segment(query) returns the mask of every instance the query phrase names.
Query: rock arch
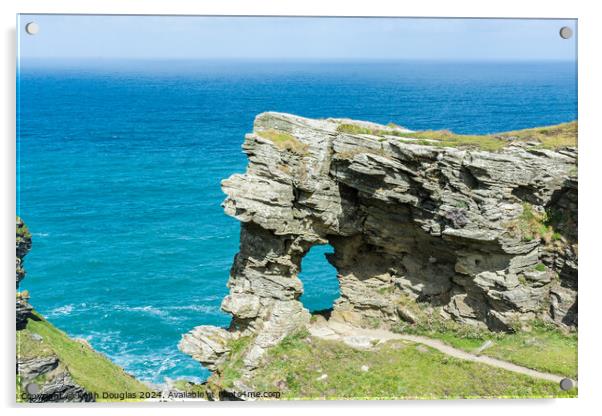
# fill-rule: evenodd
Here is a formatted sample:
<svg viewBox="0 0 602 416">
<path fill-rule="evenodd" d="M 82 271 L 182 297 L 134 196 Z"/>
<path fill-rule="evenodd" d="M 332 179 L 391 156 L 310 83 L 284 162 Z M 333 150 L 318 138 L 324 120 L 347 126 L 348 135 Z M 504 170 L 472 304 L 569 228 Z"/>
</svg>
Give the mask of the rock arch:
<svg viewBox="0 0 602 416">
<path fill-rule="evenodd" d="M 228 355 L 230 339 L 250 335 L 254 338 L 243 360 L 249 370 L 257 366 L 265 350 L 308 323 L 310 316 L 299 300 L 303 290 L 298 277 L 302 258 L 314 244 L 332 244 L 335 253 L 329 259 L 337 270 L 341 293 L 331 317 L 364 326 L 387 326 L 412 324 L 423 319 L 453 319 L 464 324 L 504 331 L 538 316 L 561 325 L 576 325 L 576 319 L 565 315 L 575 313 L 576 287 L 557 282 L 555 265 L 576 265 L 576 254 L 548 256 L 546 243 L 538 238 L 523 238 L 520 221 L 527 210 L 551 209 L 557 199 L 565 201 L 562 209 L 576 212 L 576 186 L 570 188 L 575 195 L 569 202 L 553 196 L 560 192 L 575 169 L 576 152 L 570 149 L 559 152 L 517 145 L 493 152 L 434 146 L 403 137 L 405 129 L 342 119 L 314 120 L 278 113 L 263 113 L 256 118 L 253 133 L 247 135 L 242 148 L 250 160 L 245 174 L 235 174 L 221 183 L 227 197 L 223 205 L 226 213 L 241 221 L 240 250 L 234 260 L 228 285 L 230 291 L 221 308 L 233 316 L 229 330 L 202 326 L 185 335 L 179 347 L 212 369 Z"/>
</svg>

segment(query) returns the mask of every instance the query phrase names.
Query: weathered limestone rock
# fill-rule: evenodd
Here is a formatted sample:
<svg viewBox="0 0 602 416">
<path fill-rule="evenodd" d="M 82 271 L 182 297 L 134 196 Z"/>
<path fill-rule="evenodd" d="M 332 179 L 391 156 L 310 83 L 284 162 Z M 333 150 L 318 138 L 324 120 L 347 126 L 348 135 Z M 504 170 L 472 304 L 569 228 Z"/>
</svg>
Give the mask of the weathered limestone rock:
<svg viewBox="0 0 602 416">
<path fill-rule="evenodd" d="M 95 397 L 82 387 L 75 383 L 68 372 L 61 370 L 59 358 L 55 356 L 49 356 L 45 357 L 38 357 L 27 359 L 17 359 L 17 373 L 21 379 L 21 383 L 25 388 L 26 400 L 33 403 L 46 402 L 88 402 L 95 401 Z"/>
<path fill-rule="evenodd" d="M 17 216 L 16 221 L 16 288 L 18 289 L 20 281 L 25 277 L 25 271 L 23 267 L 24 258 L 32 247 L 31 235 L 27 227 L 21 219 Z M 22 294 L 16 297 L 16 325 L 17 329 L 23 328 L 33 309 L 29 304 L 27 294 Z"/>
<path fill-rule="evenodd" d="M 75 383 L 68 372 L 60 372 L 48 382 L 44 384 L 38 394 L 31 396 L 30 402 L 95 402 L 95 396 L 88 392 L 82 387 Z"/>
<path fill-rule="evenodd" d="M 308 322 L 309 314 L 299 300 L 304 290 L 298 276 L 302 258 L 313 245 L 330 244 L 335 250 L 327 259 L 336 268 L 341 292 L 330 318 L 365 325 L 388 326 L 403 322 L 412 324 L 424 318 L 412 312 L 415 304 L 446 319 L 497 330 L 508 330 L 538 316 L 566 327 L 576 327 L 577 251 L 577 206 L 576 149 L 547 150 L 528 143 L 512 143 L 498 152 L 437 146 L 402 135 L 408 130 L 341 119 L 313 120 L 282 113 L 262 113 L 256 118 L 253 133 L 246 135 L 243 149 L 249 160 L 246 173 L 234 175 L 222 182 L 225 213 L 241 221 L 240 252 L 236 255 L 228 284 L 230 293 L 221 306 L 234 317 L 228 331 L 219 330 L 219 348 L 205 346 L 217 330 L 202 326 L 184 336 L 181 349 L 213 367 L 227 351 L 227 338 L 252 335 L 253 339 L 243 362 L 250 370 L 258 365 L 265 350 Z M 554 227 L 563 237 L 555 242 L 521 234 L 522 218 L 531 213 L 562 216 Z M 344 123 L 379 131 L 374 134 L 349 134 L 339 127 Z M 277 131 L 279 143 L 267 133 Z"/>
<path fill-rule="evenodd" d="M 25 277 L 25 271 L 22 266 L 24 257 L 28 253 L 31 248 L 32 243 L 31 236 L 27 227 L 21 219 L 22 218 L 17 217 L 16 220 L 16 287 L 18 288 L 20 281 Z"/>
<path fill-rule="evenodd" d="M 24 328 L 26 324 L 27 320 L 31 315 L 33 308 L 29 303 L 27 297 L 20 295 L 16 298 L 16 329 L 19 330 Z"/>
<path fill-rule="evenodd" d="M 46 357 L 39 357 L 28 359 L 17 359 L 17 373 L 22 377 L 25 382 L 30 382 L 39 376 L 47 373 L 57 368 L 59 364 L 59 359 L 55 356 L 50 356 Z"/>
<path fill-rule="evenodd" d="M 232 339 L 232 335 L 224 329 L 211 326 L 198 326 L 192 331 L 184 335 L 179 344 L 179 349 L 183 352 L 188 354 L 205 366 L 211 370 L 215 370 L 217 365 L 226 353 L 230 351 L 227 343 Z"/>
</svg>

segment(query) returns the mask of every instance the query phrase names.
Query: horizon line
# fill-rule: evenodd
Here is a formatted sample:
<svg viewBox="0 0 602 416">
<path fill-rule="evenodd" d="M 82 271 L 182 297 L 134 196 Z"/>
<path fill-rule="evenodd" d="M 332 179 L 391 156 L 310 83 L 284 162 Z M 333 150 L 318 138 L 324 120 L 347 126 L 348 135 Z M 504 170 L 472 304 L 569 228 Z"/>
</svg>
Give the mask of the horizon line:
<svg viewBox="0 0 602 416">
<path fill-rule="evenodd" d="M 423 62 L 496 62 L 494 63 L 504 62 L 508 63 L 515 62 L 557 62 L 574 63 L 578 62 L 578 58 L 569 59 L 557 58 L 421 58 L 417 57 L 399 58 L 375 57 L 304 57 L 302 58 L 292 57 L 197 57 L 193 58 L 189 57 L 121 57 L 117 56 L 111 57 L 83 56 L 85 57 L 66 57 L 61 56 L 45 57 L 35 56 L 37 57 L 18 57 L 18 61 L 55 62 L 110 62 L 115 61 L 146 62 L 150 61 L 155 62 L 195 62 L 218 61 L 270 61 L 313 62 Z"/>
</svg>

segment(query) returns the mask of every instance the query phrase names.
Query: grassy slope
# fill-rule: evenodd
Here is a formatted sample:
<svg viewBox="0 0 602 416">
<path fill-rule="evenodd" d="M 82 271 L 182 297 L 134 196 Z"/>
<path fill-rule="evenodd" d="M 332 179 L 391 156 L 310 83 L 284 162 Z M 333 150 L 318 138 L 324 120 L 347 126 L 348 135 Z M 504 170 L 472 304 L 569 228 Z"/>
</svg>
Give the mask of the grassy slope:
<svg viewBox="0 0 602 416">
<path fill-rule="evenodd" d="M 76 383 L 80 385 L 90 392 L 97 393 L 101 396 L 97 401 L 102 401 L 102 392 L 122 393 L 127 392 L 136 393 L 149 391 L 148 387 L 128 374 L 121 368 L 112 362 L 105 356 L 95 351 L 83 343 L 74 340 L 45 320 L 36 314 L 37 319 L 30 319 L 25 329 L 17 332 L 17 354 L 21 357 L 41 357 L 56 355 L 69 372 Z M 42 337 L 42 341 L 37 341 L 32 338 L 32 334 L 37 334 Z"/>
<path fill-rule="evenodd" d="M 489 340 L 494 344 L 480 353 L 481 354 L 509 361 L 533 369 L 573 378 L 577 378 L 578 367 L 577 350 L 577 333 L 564 333 L 556 329 L 548 328 L 542 325 L 535 325 L 530 332 L 520 332 L 509 334 L 492 333 L 488 331 L 475 331 L 469 334 L 450 330 L 443 331 L 433 330 L 415 330 L 411 332 L 439 339 L 455 347 L 472 353 Z"/>
<path fill-rule="evenodd" d="M 406 133 L 395 131 L 371 129 L 351 124 L 342 124 L 336 129 L 340 132 L 352 134 L 369 134 L 379 136 L 390 135 L 414 139 L 420 144 L 443 147 L 450 147 L 473 148 L 491 151 L 500 150 L 513 142 L 537 142 L 539 147 L 547 149 L 555 149 L 577 146 L 577 121 L 555 125 L 500 133 L 480 135 L 470 135 L 456 134 L 448 130 L 429 130 Z"/>
<path fill-rule="evenodd" d="M 433 349 L 402 341 L 392 341 L 372 350 L 357 350 L 338 342 L 327 341 L 308 337 L 306 332 L 288 337 L 267 353 L 266 362 L 255 373 L 252 388 L 257 391 L 280 391 L 284 399 L 382 399 L 443 398 L 510 397 L 576 397 L 577 391 L 564 392 L 555 384 L 480 364 L 460 360 L 446 356 Z M 363 365 L 370 366 L 368 371 L 360 370 Z M 317 380 L 323 374 L 329 375 L 326 379 Z M 229 373 L 237 373 L 236 369 L 228 368 Z"/>
</svg>

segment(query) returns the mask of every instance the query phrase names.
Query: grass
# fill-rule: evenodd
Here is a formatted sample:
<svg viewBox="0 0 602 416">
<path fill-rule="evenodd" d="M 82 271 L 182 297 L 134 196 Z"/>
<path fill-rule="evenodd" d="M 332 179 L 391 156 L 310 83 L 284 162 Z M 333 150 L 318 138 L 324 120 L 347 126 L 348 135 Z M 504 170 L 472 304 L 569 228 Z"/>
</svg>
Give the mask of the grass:
<svg viewBox="0 0 602 416">
<path fill-rule="evenodd" d="M 576 390 L 565 392 L 556 384 L 484 365 L 456 359 L 429 348 L 404 341 L 391 341 L 369 350 L 356 350 L 340 342 L 309 338 L 306 332 L 289 336 L 268 352 L 264 363 L 255 373 L 252 387 L 257 391 L 280 391 L 283 399 L 404 399 L 514 397 L 576 397 Z M 367 371 L 362 371 L 362 366 L 369 366 Z"/>
<path fill-rule="evenodd" d="M 420 140 L 418 144 L 429 145 L 439 147 L 447 147 L 470 148 L 491 151 L 498 151 L 506 147 L 508 143 L 493 136 L 487 135 L 464 135 L 456 134 L 448 130 L 441 130 L 435 131 L 430 130 L 406 134 L 403 136 Z"/>
<path fill-rule="evenodd" d="M 351 124 L 342 124 L 338 126 L 337 131 L 350 134 L 368 134 L 377 136 L 390 135 L 415 139 L 420 144 L 441 147 L 451 147 L 468 148 L 492 151 L 499 151 L 514 142 L 535 142 L 537 147 L 554 150 L 569 147 L 577 147 L 577 121 L 550 126 L 542 127 L 492 134 L 480 135 L 471 135 L 457 134 L 447 130 L 428 130 L 406 133 L 393 130 L 373 129 Z"/>
<path fill-rule="evenodd" d="M 300 141 L 295 137 L 289 133 L 280 130 L 273 129 L 269 129 L 265 130 L 260 130 L 255 133 L 262 138 L 272 141 L 278 149 L 292 151 L 290 152 L 304 156 L 303 155 L 307 154 L 307 150 L 308 146 Z"/>
<path fill-rule="evenodd" d="M 381 129 L 373 129 L 365 127 L 355 124 L 348 124 L 344 123 L 337 126 L 337 131 L 339 132 L 351 134 L 367 134 L 371 135 L 380 136 L 387 134 L 393 134 L 394 131 L 385 130 Z"/>
<path fill-rule="evenodd" d="M 507 228 L 512 235 L 519 237 L 524 241 L 531 241 L 535 239 L 541 239 L 547 244 L 553 241 L 557 241 L 562 240 L 562 235 L 556 231 L 553 224 L 558 220 L 553 218 L 546 212 L 538 212 L 534 210 L 532 205 L 526 202 L 522 204 L 523 209 L 521 214 L 518 219 L 507 224 Z M 559 216 L 556 212 L 555 217 Z"/>
<path fill-rule="evenodd" d="M 402 324 L 391 329 L 395 332 L 420 335 L 441 340 L 454 347 L 473 353 L 487 341 L 491 341 L 493 345 L 481 352 L 481 354 L 512 362 L 529 368 L 572 378 L 577 378 L 577 334 L 573 332 L 565 332 L 553 326 L 539 320 L 535 320 L 530 323 L 530 331 L 520 330 L 512 333 L 494 332 L 488 330 L 443 319 L 436 313 L 404 296 L 400 296 L 399 303 L 417 317 L 416 324 Z M 533 268 L 545 271 L 545 266 L 540 263 Z M 526 279 L 519 276 L 519 281 L 526 283 Z"/>
<path fill-rule="evenodd" d="M 532 323 L 531 332 L 519 331 L 512 333 L 496 333 L 485 330 L 464 328 L 451 322 L 443 326 L 419 327 L 405 328 L 402 332 L 417 334 L 439 339 L 454 347 L 473 353 L 487 341 L 493 342 L 491 347 L 485 349 L 481 354 L 512 362 L 529 368 L 572 378 L 577 378 L 577 333 L 565 333 L 554 327 L 536 321 Z"/>
<path fill-rule="evenodd" d="M 142 392 L 151 392 L 148 387 L 134 378 L 104 356 L 83 343 L 73 340 L 39 315 L 34 314 L 35 319 L 29 319 L 26 328 L 17 332 L 17 355 L 23 358 L 44 357 L 54 355 L 58 357 L 61 363 L 60 365 L 69 372 L 76 383 L 85 388 L 88 392 L 98 394 L 97 401 L 115 401 L 110 399 L 103 399 L 103 393 L 114 393 L 118 394 L 127 392 L 138 395 Z M 33 338 L 33 333 L 42 337 L 42 341 L 38 341 Z"/>
<path fill-rule="evenodd" d="M 548 149 L 555 149 L 567 147 L 577 147 L 578 125 L 577 121 L 569 122 L 551 126 L 526 129 L 502 133 L 498 136 L 506 138 L 513 138 L 520 141 L 532 141 L 540 143 L 540 147 Z"/>
<path fill-rule="evenodd" d="M 205 386 L 202 384 L 198 384 L 185 380 L 177 380 L 172 383 L 172 385 L 174 388 L 180 391 L 188 393 L 193 393 L 198 398 L 208 398 L 205 390 Z"/>
<path fill-rule="evenodd" d="M 207 381 L 208 388 L 214 392 L 215 396 L 219 396 L 219 390 L 225 389 L 233 387 L 234 382 L 240 378 L 242 373 L 242 369 L 244 365 L 243 360 L 244 353 L 251 342 L 252 338 L 251 336 L 247 336 L 230 341 L 228 345 L 230 352 L 227 361 L 219 369 L 219 371 L 214 373 Z"/>
</svg>

